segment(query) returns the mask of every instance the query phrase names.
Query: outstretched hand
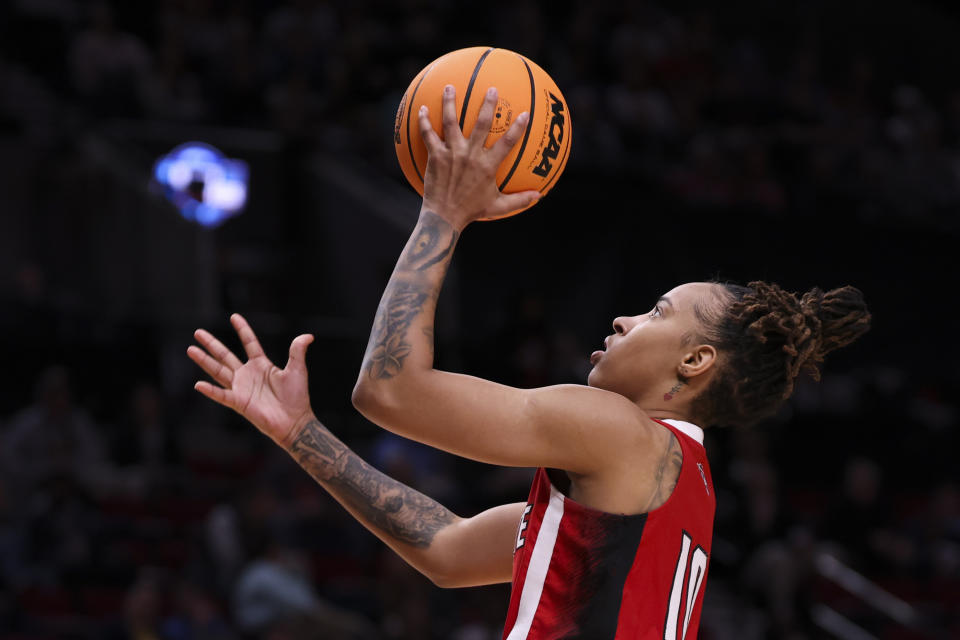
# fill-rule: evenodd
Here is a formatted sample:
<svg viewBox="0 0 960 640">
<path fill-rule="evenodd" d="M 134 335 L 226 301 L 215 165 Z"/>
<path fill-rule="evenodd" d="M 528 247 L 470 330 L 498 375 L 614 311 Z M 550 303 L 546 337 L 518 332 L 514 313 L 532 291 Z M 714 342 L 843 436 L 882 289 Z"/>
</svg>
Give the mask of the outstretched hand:
<svg viewBox="0 0 960 640">
<path fill-rule="evenodd" d="M 527 112 L 520 114 L 511 126 L 490 148 L 486 147 L 498 99 L 496 89 L 492 87 L 488 90 L 470 136 L 464 137 L 457 118 L 454 87 L 449 85 L 445 88 L 442 100 L 442 117 L 443 139 L 434 131 L 426 106 L 420 107 L 419 120 L 421 134 L 428 151 L 428 159 L 424 179 L 423 208 L 441 216 L 456 228 L 461 229 L 474 220 L 497 218 L 529 206 L 541 196 L 536 190 L 508 194 L 501 193 L 495 181 L 498 168 L 522 136 L 529 117 Z"/>
<path fill-rule="evenodd" d="M 187 350 L 188 356 L 208 374 L 218 385 L 201 380 L 195 384 L 195 389 L 209 398 L 236 411 L 281 446 L 288 446 L 300 426 L 312 418 L 313 414 L 310 404 L 305 356 L 308 345 L 313 342 L 313 336 L 308 334 L 298 336 L 291 343 L 288 360 L 284 369 L 277 368 L 266 356 L 256 336 L 244 318 L 238 314 L 233 314 L 230 319 L 244 347 L 248 360 L 244 363 L 229 349 L 205 329 L 196 329 L 194 336 L 204 349 L 191 345 Z"/>
</svg>

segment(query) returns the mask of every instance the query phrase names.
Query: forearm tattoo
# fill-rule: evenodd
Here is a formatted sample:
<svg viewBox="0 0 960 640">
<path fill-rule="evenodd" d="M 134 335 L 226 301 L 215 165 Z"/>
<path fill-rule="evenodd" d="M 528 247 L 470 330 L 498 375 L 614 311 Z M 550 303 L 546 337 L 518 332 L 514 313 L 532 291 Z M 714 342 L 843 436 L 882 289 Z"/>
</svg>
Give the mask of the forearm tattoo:
<svg viewBox="0 0 960 640">
<path fill-rule="evenodd" d="M 451 253 L 459 235 L 449 224 L 439 216 L 429 211 L 424 213 L 424 219 L 409 249 L 402 257 L 398 266 L 405 270 L 425 271 L 430 267 L 442 261 Z M 449 240 L 444 246 L 442 238 L 450 236 Z"/>
<path fill-rule="evenodd" d="M 369 376 L 374 379 L 384 379 L 391 378 L 398 374 L 402 368 L 404 360 L 412 350 L 412 345 L 407 339 L 408 328 L 420 313 L 429 298 L 430 290 L 428 283 L 399 281 L 393 278 L 388 286 L 375 318 L 365 365 Z"/>
<path fill-rule="evenodd" d="M 317 420 L 310 420 L 291 445 L 291 453 L 298 463 L 330 492 L 360 514 L 361 519 L 402 542 L 421 548 L 429 547 L 436 533 L 455 520 L 456 516 L 437 502 L 373 468 L 348 448 Z"/>
<path fill-rule="evenodd" d="M 431 212 L 424 212 L 417 233 L 401 257 L 382 299 L 375 318 L 365 359 L 364 368 L 371 379 L 389 379 L 401 372 L 405 360 L 414 347 L 408 337 L 408 330 L 421 313 L 428 302 L 436 300 L 451 256 L 459 234 L 453 227 L 439 216 Z M 444 267 L 439 278 L 424 274 L 430 267 L 440 264 Z"/>
</svg>

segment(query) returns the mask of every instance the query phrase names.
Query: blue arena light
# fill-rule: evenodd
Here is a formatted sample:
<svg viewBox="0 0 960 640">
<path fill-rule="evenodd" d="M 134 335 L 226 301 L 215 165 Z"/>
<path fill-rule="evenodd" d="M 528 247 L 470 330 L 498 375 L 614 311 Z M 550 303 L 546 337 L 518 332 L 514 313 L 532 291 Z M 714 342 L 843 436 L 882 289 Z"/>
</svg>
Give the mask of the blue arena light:
<svg viewBox="0 0 960 640">
<path fill-rule="evenodd" d="M 175 205 L 184 218 L 209 228 L 218 226 L 227 219 L 241 212 L 246 202 L 249 172 L 247 164 L 240 160 L 226 158 L 219 150 L 210 145 L 200 142 L 188 142 L 177 147 L 156 161 L 153 171 L 153 182 L 161 188 L 165 197 Z"/>
</svg>

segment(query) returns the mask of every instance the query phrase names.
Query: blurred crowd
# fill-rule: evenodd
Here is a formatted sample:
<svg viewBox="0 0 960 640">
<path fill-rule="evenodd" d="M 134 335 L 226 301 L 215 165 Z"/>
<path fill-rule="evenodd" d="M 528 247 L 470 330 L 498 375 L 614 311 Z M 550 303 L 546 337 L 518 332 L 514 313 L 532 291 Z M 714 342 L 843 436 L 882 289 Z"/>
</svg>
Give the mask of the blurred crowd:
<svg viewBox="0 0 960 640">
<path fill-rule="evenodd" d="M 779 5 L 751 1 L 721 8 L 702 3 L 611 2 L 516 2 L 507 13 L 479 3 L 442 0 L 293 0 L 286 2 L 157 0 L 146 4 L 20 0 L 9 5 L 4 49 L 45 72 L 59 90 L 76 100 L 88 120 L 122 117 L 273 129 L 309 149 L 345 150 L 381 160 L 384 171 L 399 175 L 391 149 L 382 143 L 403 90 L 418 71 L 439 53 L 483 43 L 518 50 L 548 70 L 569 99 L 577 143 L 574 165 L 606 169 L 624 167 L 647 173 L 693 205 L 750 207 L 773 213 L 827 206 L 847 206 L 869 218 L 896 216 L 925 220 L 927 226 L 955 225 L 953 211 L 960 202 L 960 91 L 954 83 L 957 53 L 952 35 L 955 15 L 918 3 L 802 3 Z"/>
<path fill-rule="evenodd" d="M 469 623 L 472 615 L 455 615 L 466 603 L 448 597 L 441 607 L 433 586 L 387 554 L 375 538 L 359 533 L 359 527 L 271 444 L 229 426 L 209 412 L 199 424 L 188 415 L 173 416 L 156 385 L 141 380 L 117 395 L 123 405 L 115 424 L 97 423 L 77 399 L 70 372 L 57 365 L 41 372 L 34 401 L 3 424 L 3 472 L 0 487 L 0 638 L 235 639 L 433 637 Z M 405 445 L 379 438 L 365 454 L 382 469 L 428 490 L 432 461 L 401 450 Z M 445 619 L 433 619 L 442 609 Z"/>
<path fill-rule="evenodd" d="M 401 92 L 426 63 L 448 50 L 482 43 L 518 50 L 548 69 L 570 102 L 576 142 L 568 171 L 589 176 L 635 172 L 684 213 L 749 211 L 771 225 L 792 225 L 787 216 L 842 211 L 855 221 L 954 231 L 960 196 L 960 88 L 956 85 L 954 20 L 923 5 L 837 8 L 826 2 L 787 7 L 752 1 L 721 8 L 703 3 L 517 2 L 501 7 L 448 0 L 159 1 L 140 3 L 15 0 L 0 8 L 0 135 L 54 137 L 126 119 L 271 130 L 283 135 L 293 153 L 323 151 L 360 156 L 402 181 L 388 138 Z M 500 637 L 509 587 L 439 591 L 385 549 L 267 440 L 230 413 L 193 395 L 191 365 L 155 330 L 123 317 L 104 323 L 54 291 L 41 264 L 25 263 L 3 280 L 0 325 L 5 370 L 0 405 L 0 639 L 95 638 L 150 640 L 365 638 L 484 640 Z M 934 638 L 960 634 L 960 487 L 951 454 L 959 443 L 956 378 L 871 363 L 841 367 L 817 385 L 804 380 L 784 411 L 760 429 L 709 431 L 707 445 L 720 494 L 701 638 L 822 638 L 822 604 L 882 638 Z M 502 470 L 462 461 L 380 432 L 343 405 L 315 408 L 323 421 L 371 463 L 465 515 L 527 495 L 531 470 Z M 462 349 L 465 370 L 521 386 L 584 381 L 587 348 L 551 321 L 545 301 L 532 293 L 515 303 L 516 315 Z M 900 622 L 831 578 L 829 556 L 909 604 Z M 267 335 L 283 352 L 285 335 Z"/>
<path fill-rule="evenodd" d="M 50 366 L 39 371 L 31 401 L 0 421 L 0 634 L 1 638 L 232 639 L 443 638 L 481 640 L 498 638 L 507 605 L 508 586 L 439 591 L 366 532 L 283 453 L 239 418 L 187 393 L 167 398 L 155 381 L 113 375 L 99 381 L 83 380 L 84 369 Z M 759 429 L 707 431 L 707 443 L 719 496 L 710 585 L 701 632 L 703 638 L 822 638 L 813 614 L 816 604 L 826 604 L 867 629 L 892 629 L 888 614 L 856 596 L 822 570 L 825 557 L 834 558 L 909 604 L 902 632 L 877 633 L 882 638 L 937 638 L 957 629 L 960 594 L 960 483 L 948 474 L 933 482 L 909 463 L 901 470 L 880 465 L 892 446 L 909 460 L 931 447 L 956 445 L 957 405 L 935 398 L 891 371 L 861 370 L 802 384 L 788 410 Z M 317 409 L 326 422 L 372 464 L 465 515 L 526 495 L 531 470 L 498 469 L 464 461 L 371 428 L 354 414 Z M 564 357 L 563 336 L 533 322 L 530 333 L 504 337 L 503 379 L 514 384 L 577 381 L 556 375 Z M 861 441 L 861 447 L 823 448 L 840 428 L 843 442 Z M 99 420 L 89 408 L 107 400 L 113 405 Z M 868 442 L 875 431 L 893 431 L 883 443 Z M 788 435 L 800 431 L 810 442 L 805 448 Z"/>
</svg>

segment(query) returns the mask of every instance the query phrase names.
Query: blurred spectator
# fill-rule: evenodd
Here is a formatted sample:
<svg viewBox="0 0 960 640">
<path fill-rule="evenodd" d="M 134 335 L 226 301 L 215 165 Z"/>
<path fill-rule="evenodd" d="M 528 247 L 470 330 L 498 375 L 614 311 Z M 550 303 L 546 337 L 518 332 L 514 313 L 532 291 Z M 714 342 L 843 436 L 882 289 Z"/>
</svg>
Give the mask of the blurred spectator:
<svg viewBox="0 0 960 640">
<path fill-rule="evenodd" d="M 107 631 L 107 640 L 167 640 L 162 633 L 162 612 L 164 605 L 159 576 L 148 570 L 143 570 L 127 591 L 124 604 L 122 620 Z"/>
<path fill-rule="evenodd" d="M 153 383 L 141 382 L 136 385 L 130 395 L 126 417 L 116 426 L 110 445 L 112 461 L 127 487 L 145 496 L 149 495 L 151 491 L 161 488 L 167 481 L 171 472 L 183 463 L 177 431 L 164 415 L 164 400 L 158 387 Z"/>
<path fill-rule="evenodd" d="M 379 470 L 391 477 L 427 495 L 450 508 L 454 508 L 458 497 L 458 489 L 452 482 L 452 455 L 434 448 L 389 432 L 384 432 L 374 440 L 368 461 Z"/>
<path fill-rule="evenodd" d="M 35 491 L 26 496 L 27 504 L 24 513 L 26 544 L 22 560 L 25 565 L 19 579 L 26 584 L 60 585 L 73 588 L 95 578 L 98 571 L 97 560 L 98 552 L 97 537 L 103 524 L 97 513 L 94 502 L 90 496 L 75 479 L 60 475 L 50 478 L 41 490 Z"/>
<path fill-rule="evenodd" d="M 917 553 L 917 567 L 920 577 L 938 582 L 960 580 L 960 488 L 955 481 L 945 481 L 936 486 L 930 495 L 926 507 L 915 520 L 912 527 Z M 960 597 L 960 591 L 956 595 Z"/>
<path fill-rule="evenodd" d="M 93 489 L 97 487 L 106 463 L 106 447 L 101 433 L 85 411 L 74 403 L 73 390 L 67 370 L 62 366 L 52 366 L 41 374 L 36 386 L 34 403 L 21 411 L 11 419 L 4 435 L 3 452 L 5 469 L 18 489 L 29 492 L 55 481 L 62 481 Z"/>
<path fill-rule="evenodd" d="M 161 570 L 143 568 L 126 592 L 122 617 L 104 630 L 105 640 L 237 640 L 238 636 L 232 631 L 227 620 L 222 614 L 212 595 L 199 585 L 183 579 L 176 581 L 172 589 L 167 576 Z"/>
<path fill-rule="evenodd" d="M 251 17 L 245 14 L 238 5 L 231 5 L 223 46 L 216 54 L 211 63 L 209 92 L 213 97 L 217 110 L 222 116 L 222 124 L 258 126 L 263 116 L 263 99 L 261 87 L 264 68 L 258 56 L 258 33 Z"/>
<path fill-rule="evenodd" d="M 229 504 L 218 504 L 207 514 L 204 531 L 204 539 L 206 550 L 212 562 L 213 572 L 213 578 L 223 592 L 228 592 L 241 568 L 245 559 L 244 543 L 238 516 L 235 509 Z"/>
<path fill-rule="evenodd" d="M 190 64 L 183 39 L 183 34 L 168 28 L 164 31 L 153 60 L 152 68 L 143 77 L 144 110 L 147 116 L 165 120 L 178 121 L 196 121 L 207 115 L 208 109 L 204 95 L 203 78 Z"/>
<path fill-rule="evenodd" d="M 73 86 L 88 108 L 98 115 L 139 115 L 141 111 L 141 84 L 149 65 L 150 54 L 143 42 L 135 35 L 117 28 L 113 9 L 108 2 L 94 2 L 88 8 L 89 26 L 76 36 L 69 52 L 68 64 L 70 68 Z"/>
<path fill-rule="evenodd" d="M 817 631 L 813 626 L 810 613 L 813 602 L 813 587 L 815 579 L 815 557 L 818 550 L 816 538 L 813 531 L 805 527 L 795 527 L 783 538 L 769 540 L 756 546 L 749 555 L 743 567 L 741 579 L 746 591 L 763 612 L 766 637 L 798 640 L 816 636 Z"/>
<path fill-rule="evenodd" d="M 738 429 L 731 434 L 734 447 L 728 470 L 730 484 L 721 488 L 727 495 L 727 512 L 718 516 L 717 535 L 736 550 L 736 555 L 725 558 L 732 565 L 737 585 L 748 600 L 764 613 L 761 619 L 769 637 L 793 638 L 810 624 L 807 617 L 806 586 L 812 574 L 812 559 L 814 540 L 811 532 L 795 525 L 787 514 L 778 472 L 770 456 L 768 433 L 758 429 Z"/>
<path fill-rule="evenodd" d="M 179 580 L 173 596 L 173 609 L 165 618 L 161 627 L 164 640 L 236 640 L 237 636 L 233 631 L 228 619 L 221 610 L 214 595 L 199 585 L 187 580 Z"/>
<path fill-rule="evenodd" d="M 865 457 L 853 457 L 846 464 L 839 493 L 835 494 L 825 510 L 819 525 L 818 535 L 824 540 L 839 545 L 834 554 L 855 568 L 876 575 L 892 571 L 909 563 L 913 551 L 911 545 L 894 526 L 895 521 L 888 488 L 882 487 L 882 474 L 880 466 L 873 460 Z"/>
<path fill-rule="evenodd" d="M 431 601 L 435 592 L 432 583 L 392 552 L 380 550 L 381 575 L 377 585 L 378 597 L 384 612 L 383 628 L 384 636 L 392 640 L 428 640 L 434 637 L 433 632 L 434 627 L 439 627 L 443 622 L 434 614 L 436 610 Z"/>
<path fill-rule="evenodd" d="M 306 569 L 309 565 L 307 554 L 277 537 L 267 540 L 263 553 L 252 559 L 239 575 L 233 593 L 233 611 L 238 627 L 244 634 L 270 638 L 279 633 L 281 638 L 292 628 L 310 629 L 310 634 L 295 636 L 303 639 L 358 640 L 375 638 L 379 635 L 374 625 L 357 614 L 342 610 L 320 598 L 312 584 L 310 576 Z"/>
</svg>

